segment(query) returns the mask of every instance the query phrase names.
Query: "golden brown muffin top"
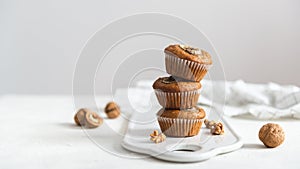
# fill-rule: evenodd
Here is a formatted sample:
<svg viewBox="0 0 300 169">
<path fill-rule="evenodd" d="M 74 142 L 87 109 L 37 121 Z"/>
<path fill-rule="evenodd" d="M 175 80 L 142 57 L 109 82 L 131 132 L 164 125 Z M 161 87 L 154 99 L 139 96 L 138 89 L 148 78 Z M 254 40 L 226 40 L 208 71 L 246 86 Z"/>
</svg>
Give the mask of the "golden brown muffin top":
<svg viewBox="0 0 300 169">
<path fill-rule="evenodd" d="M 158 111 L 157 115 L 161 117 L 173 118 L 186 119 L 201 119 L 205 118 L 206 114 L 204 110 L 201 108 L 196 106 L 190 109 L 185 109 L 181 110 L 175 109 L 166 109 L 162 108 Z"/>
<path fill-rule="evenodd" d="M 190 46 L 184 45 L 174 44 L 176 45 L 171 45 L 166 48 L 165 49 L 165 53 L 172 54 L 182 59 L 193 61 L 198 63 L 203 64 L 211 65 L 212 63 L 211 57 L 209 53 L 202 49 L 195 48 Z"/>
<path fill-rule="evenodd" d="M 188 81 L 184 79 L 170 76 L 171 77 L 161 77 L 154 82 L 152 87 L 155 89 L 157 89 L 161 90 L 165 92 L 180 92 L 197 90 L 201 88 L 201 84 L 198 82 Z"/>
</svg>

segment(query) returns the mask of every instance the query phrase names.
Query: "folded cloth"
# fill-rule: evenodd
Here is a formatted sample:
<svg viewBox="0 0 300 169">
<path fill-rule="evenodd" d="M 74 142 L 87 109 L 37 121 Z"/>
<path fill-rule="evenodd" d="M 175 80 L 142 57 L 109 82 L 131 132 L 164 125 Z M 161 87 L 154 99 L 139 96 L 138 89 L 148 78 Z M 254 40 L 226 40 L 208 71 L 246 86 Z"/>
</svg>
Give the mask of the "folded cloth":
<svg viewBox="0 0 300 169">
<path fill-rule="evenodd" d="M 236 116 L 249 114 L 257 118 L 262 119 L 272 119 L 284 117 L 296 118 L 300 118 L 300 88 L 295 86 L 290 85 L 282 86 L 278 84 L 273 83 L 263 84 L 258 84 L 246 83 L 241 80 L 230 82 L 231 81 L 221 82 L 214 82 L 207 80 L 202 80 L 203 89 L 199 101 L 199 102 L 204 104 L 211 105 L 215 104 L 218 105 L 222 104 L 219 99 L 214 99 L 212 93 L 216 91 L 220 90 L 220 88 L 224 88 L 225 99 L 224 104 L 224 114 L 230 116 Z M 214 100 L 217 103 L 213 103 Z"/>
<path fill-rule="evenodd" d="M 251 115 L 256 118 L 261 119 L 273 119 L 287 117 L 300 119 L 300 88 L 295 86 L 289 85 L 283 86 L 275 83 L 261 84 L 246 83 L 242 80 L 234 81 L 211 81 L 205 79 L 201 81 L 202 87 L 199 100 L 199 104 L 203 106 L 210 106 L 212 107 L 217 106 L 223 108 L 224 114 L 228 116 L 232 116 Z M 153 96 L 152 81 L 143 80 L 137 83 L 136 88 L 126 89 L 130 102 L 137 108 L 140 107 L 149 108 L 149 103 L 152 104 Z M 122 93 L 120 89 L 117 93 Z M 127 93 L 123 91 L 123 94 Z M 129 92 L 131 96 L 129 97 Z M 137 95 L 139 96 L 132 96 Z"/>
</svg>

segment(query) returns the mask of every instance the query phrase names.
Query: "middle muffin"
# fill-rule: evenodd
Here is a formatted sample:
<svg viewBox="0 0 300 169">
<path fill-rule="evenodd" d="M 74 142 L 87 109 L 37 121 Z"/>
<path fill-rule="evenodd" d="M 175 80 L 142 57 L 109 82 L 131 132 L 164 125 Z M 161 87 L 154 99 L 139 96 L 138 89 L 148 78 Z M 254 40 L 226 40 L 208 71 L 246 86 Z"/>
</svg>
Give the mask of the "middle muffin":
<svg viewBox="0 0 300 169">
<path fill-rule="evenodd" d="M 163 77 L 158 79 L 154 82 L 153 87 L 155 91 L 156 96 L 160 105 L 168 109 L 186 109 L 194 107 L 197 104 L 200 93 L 201 83 L 197 82 L 188 81 L 184 79 L 170 76 L 171 77 Z"/>
</svg>

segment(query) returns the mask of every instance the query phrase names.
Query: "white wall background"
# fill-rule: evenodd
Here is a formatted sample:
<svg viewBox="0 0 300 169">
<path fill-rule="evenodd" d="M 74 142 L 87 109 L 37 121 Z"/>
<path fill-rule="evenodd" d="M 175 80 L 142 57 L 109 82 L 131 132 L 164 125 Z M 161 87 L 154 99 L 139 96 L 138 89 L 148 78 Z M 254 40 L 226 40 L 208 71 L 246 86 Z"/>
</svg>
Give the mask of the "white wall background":
<svg viewBox="0 0 300 169">
<path fill-rule="evenodd" d="M 222 59 L 227 80 L 243 79 L 249 82 L 277 82 L 283 84 L 291 84 L 300 85 L 300 65 L 300 0 L 254 0 L 250 1 L 230 0 L 223 1 L 211 0 L 207 1 L 193 0 L 189 1 L 169 0 L 159 0 L 143 1 L 139 0 L 123 1 L 112 0 L 108 1 L 56 0 L 47 1 L 35 0 L 20 1 L 6 0 L 0 0 L 0 94 L 14 93 L 23 94 L 70 94 L 72 90 L 72 77 L 77 57 L 81 49 L 90 36 L 101 27 L 115 19 L 137 13 L 150 12 L 160 12 L 175 15 L 187 20 L 206 33 L 215 46 Z M 105 93 L 108 90 L 104 88 L 101 92 Z"/>
</svg>

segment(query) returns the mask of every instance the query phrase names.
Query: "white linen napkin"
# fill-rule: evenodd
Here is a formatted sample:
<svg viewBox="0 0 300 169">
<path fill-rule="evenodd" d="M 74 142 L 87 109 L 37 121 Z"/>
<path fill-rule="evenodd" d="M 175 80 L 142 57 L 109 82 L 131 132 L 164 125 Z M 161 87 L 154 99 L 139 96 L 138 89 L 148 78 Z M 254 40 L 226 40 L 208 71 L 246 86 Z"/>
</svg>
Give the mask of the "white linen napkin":
<svg viewBox="0 0 300 169">
<path fill-rule="evenodd" d="M 300 119 L 300 88 L 295 86 L 289 85 L 283 86 L 275 83 L 261 84 L 246 83 L 242 80 L 221 82 L 222 81 L 211 81 L 205 79 L 201 81 L 202 87 L 199 100 L 199 104 L 210 106 L 219 106 L 223 107 L 224 114 L 228 116 L 239 116 L 247 114 L 259 119 L 273 119 L 287 117 Z M 154 92 L 151 86 L 152 86 L 153 81 L 146 80 L 138 82 L 135 88 L 123 89 L 119 89 L 116 93 L 119 99 L 121 94 L 127 96 L 132 107 L 141 111 L 149 109 L 155 100 Z M 221 97 L 225 94 L 225 98 Z"/>
<path fill-rule="evenodd" d="M 218 102 L 215 104 L 220 104 L 217 99 L 213 99 L 211 94 L 214 89 L 218 89 L 218 87 L 225 87 L 225 97 L 224 114 L 230 116 L 238 116 L 242 115 L 249 114 L 259 119 L 274 119 L 284 117 L 296 118 L 300 118 L 300 90 L 298 87 L 290 85 L 282 86 L 278 84 L 273 83 L 263 84 L 258 84 L 246 83 L 241 80 L 231 82 L 227 81 L 224 86 L 224 82 L 213 82 L 206 80 L 201 81 L 203 88 L 199 101 L 210 105 L 214 104 L 206 102 L 208 101 L 215 100 Z M 214 83 L 214 87 L 212 87 L 211 83 Z"/>
</svg>

